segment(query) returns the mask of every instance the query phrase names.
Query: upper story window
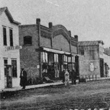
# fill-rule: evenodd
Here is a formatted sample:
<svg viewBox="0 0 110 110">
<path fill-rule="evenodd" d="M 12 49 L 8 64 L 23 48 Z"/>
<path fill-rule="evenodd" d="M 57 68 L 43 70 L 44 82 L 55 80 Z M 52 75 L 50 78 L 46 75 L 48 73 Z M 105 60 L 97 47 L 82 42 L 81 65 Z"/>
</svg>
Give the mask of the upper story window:
<svg viewBox="0 0 110 110">
<path fill-rule="evenodd" d="M 7 45 L 7 38 L 6 27 L 3 27 L 3 45 L 7 46 L 5 45 Z"/>
<path fill-rule="evenodd" d="M 13 46 L 13 30 L 11 29 L 9 29 L 10 39 L 10 46 Z"/>
<path fill-rule="evenodd" d="M 25 36 L 24 39 L 24 45 L 32 45 L 32 37 L 30 36 Z"/>
<path fill-rule="evenodd" d="M 91 60 L 95 60 L 95 50 L 89 50 L 89 59 Z"/>
</svg>

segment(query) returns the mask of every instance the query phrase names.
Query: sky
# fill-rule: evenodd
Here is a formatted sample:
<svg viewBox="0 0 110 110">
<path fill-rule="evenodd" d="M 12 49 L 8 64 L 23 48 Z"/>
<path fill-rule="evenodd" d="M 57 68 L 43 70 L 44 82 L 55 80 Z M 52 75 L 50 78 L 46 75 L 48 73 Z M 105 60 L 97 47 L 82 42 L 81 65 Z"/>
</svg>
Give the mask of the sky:
<svg viewBox="0 0 110 110">
<path fill-rule="evenodd" d="M 14 20 L 18 21 L 22 24 L 35 24 L 36 22 L 36 18 L 40 18 L 41 20 L 41 24 L 45 26 L 48 26 L 48 23 L 51 22 L 55 25 L 60 24 L 66 27 L 66 29 L 71 31 L 72 35 L 72 36 L 77 35 L 78 35 L 79 39 L 79 41 L 102 40 L 103 40 L 105 47 L 110 47 L 110 0 L 0 0 L 0 7 L 4 7 L 4 6 L 8 7 L 8 8 L 14 19 Z"/>
</svg>

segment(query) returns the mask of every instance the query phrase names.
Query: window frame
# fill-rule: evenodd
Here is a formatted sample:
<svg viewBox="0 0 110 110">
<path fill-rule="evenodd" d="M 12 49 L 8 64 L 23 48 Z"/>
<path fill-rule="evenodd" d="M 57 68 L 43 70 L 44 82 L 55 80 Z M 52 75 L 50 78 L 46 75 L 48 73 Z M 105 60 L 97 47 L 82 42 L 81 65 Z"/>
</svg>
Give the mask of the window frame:
<svg viewBox="0 0 110 110">
<path fill-rule="evenodd" d="M 13 44 L 13 29 L 11 28 L 9 28 L 9 32 L 10 40 L 10 46 L 13 46 L 14 42 Z"/>
<path fill-rule="evenodd" d="M 7 30 L 6 26 L 4 26 L 2 27 L 3 33 L 3 45 L 6 46 L 7 46 Z"/>
<path fill-rule="evenodd" d="M 32 44 L 32 36 L 24 36 L 23 39 L 23 44 L 26 45 L 31 46 Z M 29 43 L 29 41 L 30 41 L 30 42 Z"/>
<path fill-rule="evenodd" d="M 11 59 L 12 71 L 12 77 L 17 78 L 18 74 L 17 76 L 17 59 Z M 12 61 L 15 61 L 14 65 L 13 65 Z M 15 68 L 16 70 L 13 69 L 13 66 L 15 66 Z"/>
</svg>

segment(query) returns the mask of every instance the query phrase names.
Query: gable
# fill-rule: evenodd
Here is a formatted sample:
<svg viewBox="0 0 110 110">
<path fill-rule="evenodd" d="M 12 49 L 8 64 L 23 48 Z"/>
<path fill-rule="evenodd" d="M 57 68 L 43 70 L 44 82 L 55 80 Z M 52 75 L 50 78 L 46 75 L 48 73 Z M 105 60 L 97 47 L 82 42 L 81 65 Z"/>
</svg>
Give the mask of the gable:
<svg viewBox="0 0 110 110">
<path fill-rule="evenodd" d="M 0 8 L 0 16 L 4 13 L 5 13 L 11 23 L 18 25 L 20 24 L 20 23 L 14 20 L 12 16 L 7 7 L 2 7 L 4 8 Z"/>
</svg>

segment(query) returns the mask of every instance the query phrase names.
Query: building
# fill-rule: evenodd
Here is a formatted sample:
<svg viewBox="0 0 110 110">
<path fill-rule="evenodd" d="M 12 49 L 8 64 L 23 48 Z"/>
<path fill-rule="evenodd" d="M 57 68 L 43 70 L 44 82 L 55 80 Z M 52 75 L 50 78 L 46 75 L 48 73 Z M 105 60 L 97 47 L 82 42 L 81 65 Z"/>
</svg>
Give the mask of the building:
<svg viewBox="0 0 110 110">
<path fill-rule="evenodd" d="M 7 7 L 2 7 L 4 8 L 0 8 L 0 90 L 4 89 L 5 88 L 9 88 L 17 86 L 19 86 L 19 81 L 20 65 L 20 57 L 19 48 L 20 50 L 19 43 L 19 29 L 18 27 L 20 23 L 19 23 L 13 19 L 13 18 Z"/>
<path fill-rule="evenodd" d="M 49 23 L 49 27 L 46 27 L 40 24 L 40 19 L 36 19 L 36 24 L 25 25 L 21 25 L 19 28 L 20 32 L 20 44 L 22 47 L 22 49 L 20 51 L 21 67 L 25 68 L 28 74 L 28 84 L 34 84 L 38 83 L 40 77 L 41 80 L 45 75 L 51 79 L 60 79 L 61 75 L 61 71 L 63 70 L 63 65 L 67 65 L 70 70 L 75 63 L 77 68 L 78 68 L 78 60 L 77 51 L 78 37 L 77 35 L 74 37 L 71 36 L 71 32 L 66 29 L 63 25 L 57 25 L 53 26 L 51 22 Z M 77 70 L 78 72 L 78 69 Z M 44 73 L 46 74 L 43 74 Z"/>
<path fill-rule="evenodd" d="M 106 63 L 104 55 L 104 45 L 103 41 L 80 41 L 78 45 L 78 53 L 80 54 L 79 63 L 79 69 L 80 73 L 79 71 L 80 77 L 82 77 L 88 79 L 96 79 L 101 77 L 105 77 L 106 75 L 105 71 L 104 70 L 105 66 L 103 65 Z"/>
</svg>

